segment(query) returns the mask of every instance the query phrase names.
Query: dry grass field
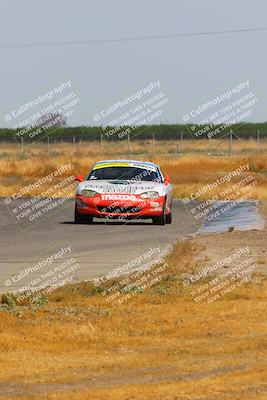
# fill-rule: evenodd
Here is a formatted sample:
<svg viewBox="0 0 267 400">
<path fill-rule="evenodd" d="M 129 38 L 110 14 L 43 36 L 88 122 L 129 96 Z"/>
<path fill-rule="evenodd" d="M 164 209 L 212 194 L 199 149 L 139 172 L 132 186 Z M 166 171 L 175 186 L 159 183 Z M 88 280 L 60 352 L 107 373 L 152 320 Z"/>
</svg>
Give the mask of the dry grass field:
<svg viewBox="0 0 267 400">
<path fill-rule="evenodd" d="M 177 244 L 167 261 L 169 266 L 164 280 L 142 293 L 136 294 L 128 301 L 122 304 L 108 303 L 94 288 L 91 283 L 83 283 L 59 289 L 50 295 L 48 304 L 38 307 L 23 305 L 14 308 L 2 305 L 0 313 L 0 377 L 2 398 L 6 400 L 23 399 L 59 400 L 63 399 L 158 400 L 229 400 L 252 399 L 263 400 L 267 397 L 266 333 L 267 280 L 263 278 L 245 285 L 212 304 L 196 303 L 186 287 L 182 285 L 180 274 L 184 271 L 195 271 L 200 265 L 201 254 L 207 247 L 195 240 Z"/>
<path fill-rule="evenodd" d="M 174 196 L 179 197 L 185 197 L 196 191 L 206 184 L 211 183 L 242 165 L 249 164 L 249 170 L 243 173 L 242 177 L 252 175 L 258 181 L 251 193 L 253 199 L 267 199 L 267 141 L 262 141 L 260 152 L 255 141 L 241 141 L 233 142 L 233 155 L 228 157 L 228 142 L 215 143 L 211 149 L 211 142 L 203 140 L 196 142 L 192 141 L 174 142 L 169 141 L 157 142 L 146 141 L 145 143 L 139 141 L 131 143 L 128 152 L 128 144 L 113 145 L 105 143 L 101 148 L 100 144 L 84 142 L 74 144 L 62 143 L 49 144 L 49 148 L 46 144 L 41 144 L 26 146 L 23 153 L 20 146 L 13 144 L 1 143 L 0 162 L 0 196 L 6 196 L 18 192 L 20 188 L 50 174 L 63 165 L 70 164 L 70 168 L 64 173 L 52 181 L 53 185 L 70 175 L 86 174 L 95 160 L 101 159 L 124 158 L 153 161 L 159 163 L 164 174 L 170 175 L 174 186 Z M 202 199 L 211 198 L 241 178 L 234 178 L 232 182 L 223 184 L 216 190 L 202 195 Z M 29 195 L 44 194 L 51 184 L 47 183 L 30 191 Z M 61 195 L 55 191 L 54 196 Z"/>
</svg>

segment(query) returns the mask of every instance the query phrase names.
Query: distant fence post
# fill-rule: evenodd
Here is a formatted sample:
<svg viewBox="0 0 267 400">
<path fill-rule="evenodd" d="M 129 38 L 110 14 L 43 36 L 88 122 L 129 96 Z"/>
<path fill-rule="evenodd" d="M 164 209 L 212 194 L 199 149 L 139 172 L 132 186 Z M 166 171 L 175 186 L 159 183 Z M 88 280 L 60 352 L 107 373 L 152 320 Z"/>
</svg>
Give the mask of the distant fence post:
<svg viewBox="0 0 267 400">
<path fill-rule="evenodd" d="M 101 150 L 100 148 L 101 154 L 102 157 L 103 153 L 103 142 L 102 133 L 100 133 L 100 146 Z"/>
<path fill-rule="evenodd" d="M 76 150 L 77 156 L 79 154 L 80 150 L 80 143 L 79 139 L 77 139 L 76 144 Z"/>
<path fill-rule="evenodd" d="M 229 156 L 233 155 L 232 154 L 232 137 L 233 139 L 232 129 L 230 129 L 229 138 Z"/>
<path fill-rule="evenodd" d="M 258 151 L 260 151 L 260 132 L 261 131 L 257 130 L 257 141 Z"/>
<path fill-rule="evenodd" d="M 129 155 L 130 152 L 130 135 L 128 132 L 127 137 L 127 149 Z"/>
<path fill-rule="evenodd" d="M 176 149 L 176 156 L 180 155 L 179 154 L 179 145 L 177 142 Z"/>
<path fill-rule="evenodd" d="M 24 155 L 25 153 L 24 144 L 24 140 L 22 135 L 21 138 L 21 154 Z"/>
</svg>

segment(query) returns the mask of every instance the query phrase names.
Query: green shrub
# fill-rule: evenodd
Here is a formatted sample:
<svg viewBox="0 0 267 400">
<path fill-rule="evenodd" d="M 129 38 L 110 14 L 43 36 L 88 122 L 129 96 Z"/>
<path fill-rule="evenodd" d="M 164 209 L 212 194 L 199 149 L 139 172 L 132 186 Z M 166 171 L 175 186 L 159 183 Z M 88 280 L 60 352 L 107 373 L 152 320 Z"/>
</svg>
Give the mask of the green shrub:
<svg viewBox="0 0 267 400">
<path fill-rule="evenodd" d="M 15 308 L 16 304 L 16 300 L 13 294 L 9 293 L 6 293 L 2 295 L 2 304 L 5 304 L 9 306 L 7 307 L 14 308 Z"/>
</svg>

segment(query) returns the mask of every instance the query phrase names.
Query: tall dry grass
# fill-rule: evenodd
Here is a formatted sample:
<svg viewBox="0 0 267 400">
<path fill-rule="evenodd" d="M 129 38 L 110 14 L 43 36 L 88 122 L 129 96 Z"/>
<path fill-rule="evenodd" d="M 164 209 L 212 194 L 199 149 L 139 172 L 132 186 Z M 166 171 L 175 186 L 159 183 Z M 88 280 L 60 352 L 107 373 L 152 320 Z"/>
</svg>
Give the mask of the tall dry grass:
<svg viewBox="0 0 267 400">
<path fill-rule="evenodd" d="M 87 174 L 94 161 L 101 159 L 128 158 L 132 159 L 153 161 L 159 164 L 164 174 L 170 175 L 174 186 L 174 194 L 178 197 L 187 196 L 196 191 L 204 185 L 213 182 L 220 177 L 244 164 L 248 163 L 250 168 L 248 173 L 253 175 L 258 182 L 251 194 L 254 199 L 267 199 L 267 156 L 267 142 L 262 142 L 261 151 L 257 151 L 257 144 L 253 141 L 238 141 L 233 146 L 234 153 L 231 157 L 227 156 L 227 143 L 222 143 L 219 148 L 224 155 L 208 155 L 210 143 L 203 140 L 198 142 L 191 141 L 177 142 L 170 141 L 162 142 L 132 142 L 128 150 L 128 144 L 104 144 L 102 148 L 99 143 L 79 143 L 75 144 L 59 143 L 53 145 L 39 144 L 25 147 L 24 153 L 19 145 L 1 143 L 0 164 L 0 195 L 6 196 L 18 191 L 22 186 L 34 181 L 51 173 L 61 166 L 70 163 L 71 169 L 52 182 L 55 183 L 72 174 Z M 30 195 L 37 195 L 47 190 L 48 185 L 44 185 L 39 189 L 31 192 Z M 219 190 L 225 189 L 226 185 L 220 186 Z M 206 195 L 211 196 L 215 195 L 217 191 Z"/>
<path fill-rule="evenodd" d="M 178 243 L 168 261 L 172 265 L 174 275 L 143 293 L 135 295 L 131 300 L 118 306 L 106 302 L 101 295 L 92 294 L 90 283 L 82 283 L 74 286 L 62 288 L 50 295 L 50 302 L 37 310 L 26 306 L 7 312 L 0 311 L 0 380 L 5 383 L 1 389 L 7 399 L 23 398 L 44 399 L 106 399 L 110 400 L 141 399 L 192 399 L 209 398 L 232 399 L 249 398 L 264 399 L 264 383 L 267 377 L 264 362 L 266 355 L 266 345 L 264 335 L 267 297 L 266 284 L 264 280 L 260 284 L 243 286 L 221 300 L 211 304 L 195 302 L 187 289 L 180 283 L 179 274 L 185 268 L 194 268 L 195 262 L 194 255 L 198 254 L 197 242 Z"/>
</svg>

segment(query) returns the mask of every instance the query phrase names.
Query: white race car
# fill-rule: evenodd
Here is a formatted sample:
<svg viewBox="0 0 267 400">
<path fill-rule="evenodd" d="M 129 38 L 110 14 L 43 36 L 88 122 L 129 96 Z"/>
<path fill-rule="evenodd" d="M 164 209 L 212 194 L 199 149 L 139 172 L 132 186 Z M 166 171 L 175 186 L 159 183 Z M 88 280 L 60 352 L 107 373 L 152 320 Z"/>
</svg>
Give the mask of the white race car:
<svg viewBox="0 0 267 400">
<path fill-rule="evenodd" d="M 80 182 L 77 187 L 76 195 L 75 214 L 75 223 L 92 223 L 94 217 L 109 219 L 133 219 L 137 218 L 144 219 L 151 218 L 154 224 L 161 225 L 170 224 L 172 221 L 171 209 L 172 205 L 172 188 L 168 175 L 164 178 L 158 166 L 151 162 L 144 162 L 132 160 L 107 160 L 96 162 L 89 173 L 86 177 L 78 176 L 75 179 Z"/>
</svg>

